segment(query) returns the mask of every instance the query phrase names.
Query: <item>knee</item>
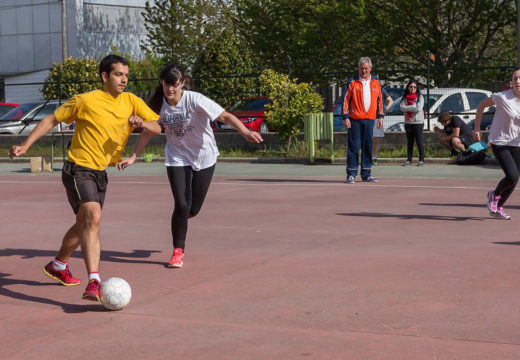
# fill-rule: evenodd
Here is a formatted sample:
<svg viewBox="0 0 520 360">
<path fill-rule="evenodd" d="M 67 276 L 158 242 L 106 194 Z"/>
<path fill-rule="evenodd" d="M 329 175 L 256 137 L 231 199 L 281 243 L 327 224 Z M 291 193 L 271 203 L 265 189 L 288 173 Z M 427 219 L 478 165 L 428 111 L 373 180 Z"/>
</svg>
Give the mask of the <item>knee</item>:
<svg viewBox="0 0 520 360">
<path fill-rule="evenodd" d="M 190 207 L 188 203 L 184 202 L 179 202 L 175 204 L 174 215 L 186 218 L 190 215 Z"/>
<path fill-rule="evenodd" d="M 82 222 L 84 227 L 87 228 L 95 229 L 99 229 L 101 224 L 101 211 L 89 210 L 91 211 L 85 211 L 82 218 Z"/>
</svg>

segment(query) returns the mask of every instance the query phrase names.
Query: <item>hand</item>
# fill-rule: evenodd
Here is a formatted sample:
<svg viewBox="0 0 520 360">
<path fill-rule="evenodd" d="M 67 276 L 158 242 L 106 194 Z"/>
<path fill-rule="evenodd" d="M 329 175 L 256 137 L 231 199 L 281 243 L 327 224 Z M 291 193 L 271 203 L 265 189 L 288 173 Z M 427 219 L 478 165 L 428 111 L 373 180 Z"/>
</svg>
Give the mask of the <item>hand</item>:
<svg viewBox="0 0 520 360">
<path fill-rule="evenodd" d="M 376 121 L 378 121 L 377 126 L 378 130 L 379 129 L 383 126 L 383 119 L 380 118 Z"/>
<path fill-rule="evenodd" d="M 481 131 L 479 130 L 475 130 L 473 133 L 473 137 L 475 141 L 481 141 Z"/>
<path fill-rule="evenodd" d="M 254 143 L 258 143 L 263 142 L 263 139 L 259 133 L 252 131 L 245 133 L 243 136 L 248 142 Z"/>
<path fill-rule="evenodd" d="M 13 157 L 18 157 L 26 153 L 27 149 L 24 148 L 26 147 L 20 146 L 13 146 L 11 150 L 9 151 L 8 156 L 11 158 L 9 159 L 13 159 Z"/>
<path fill-rule="evenodd" d="M 441 131 L 439 127 L 438 126 L 434 126 L 433 131 L 437 133 L 439 133 Z"/>
<path fill-rule="evenodd" d="M 350 129 L 351 128 L 351 124 L 350 119 L 346 118 L 348 119 L 344 119 L 343 122 L 344 123 L 346 127 Z"/>
<path fill-rule="evenodd" d="M 125 170 L 126 168 L 134 163 L 136 159 L 136 155 L 134 153 L 131 157 L 123 159 L 118 164 L 118 170 Z"/>
<path fill-rule="evenodd" d="M 143 123 L 143 121 L 139 116 L 133 115 L 128 119 L 129 124 L 134 128 L 138 128 L 142 127 Z"/>
</svg>

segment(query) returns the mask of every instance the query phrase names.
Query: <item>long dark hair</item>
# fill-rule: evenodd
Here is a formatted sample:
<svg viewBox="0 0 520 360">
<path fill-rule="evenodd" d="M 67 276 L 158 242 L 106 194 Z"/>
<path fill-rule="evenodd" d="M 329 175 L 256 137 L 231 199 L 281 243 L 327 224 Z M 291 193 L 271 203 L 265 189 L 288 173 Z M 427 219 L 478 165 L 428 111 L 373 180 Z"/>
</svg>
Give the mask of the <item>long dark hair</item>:
<svg viewBox="0 0 520 360">
<path fill-rule="evenodd" d="M 162 68 L 159 74 L 159 80 L 164 82 L 170 85 L 175 85 L 180 82 L 186 81 L 184 89 L 187 89 L 186 83 L 187 84 L 191 82 L 191 77 L 185 73 L 184 69 L 181 66 L 173 64 L 168 64 Z M 147 103 L 152 110 L 158 114 L 160 112 L 162 105 L 164 96 L 163 87 L 159 81 L 159 84 L 156 88 L 154 92 L 148 99 Z"/>
<path fill-rule="evenodd" d="M 421 95 L 420 88 L 418 83 L 415 79 L 411 79 L 406 86 L 405 89 L 403 96 L 403 98 L 404 100 L 409 93 L 410 95 L 409 86 L 411 83 L 415 84 L 417 88 L 416 87 L 416 92 L 418 99 Z"/>
</svg>

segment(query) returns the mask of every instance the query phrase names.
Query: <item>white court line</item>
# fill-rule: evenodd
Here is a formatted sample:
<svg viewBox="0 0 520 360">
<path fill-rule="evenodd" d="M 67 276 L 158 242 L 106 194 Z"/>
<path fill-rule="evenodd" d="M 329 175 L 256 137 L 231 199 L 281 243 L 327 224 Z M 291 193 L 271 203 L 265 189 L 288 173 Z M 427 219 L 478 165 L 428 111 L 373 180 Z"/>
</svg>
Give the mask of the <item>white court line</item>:
<svg viewBox="0 0 520 360">
<path fill-rule="evenodd" d="M 464 186 L 442 186 L 416 185 L 382 184 L 369 184 L 360 182 L 359 184 L 346 184 L 343 182 L 339 182 L 327 183 L 326 181 L 314 180 L 317 182 L 312 184 L 313 180 L 283 179 L 278 179 L 282 182 L 277 182 L 271 179 L 265 182 L 261 180 L 256 181 L 244 179 L 245 182 L 224 182 L 214 181 L 210 184 L 215 185 L 248 186 L 293 186 L 334 186 L 354 189 L 359 186 L 372 187 L 395 188 L 413 188 L 436 189 L 459 189 L 466 190 L 470 189 L 479 190 L 485 190 L 490 188 L 488 187 Z M 109 181 L 109 185 L 114 184 L 122 185 L 126 184 L 131 185 L 169 185 L 169 182 L 123 181 Z M 61 181 L 57 182 L 47 181 L 0 181 L 0 184 L 46 184 L 57 183 L 61 184 Z"/>
</svg>

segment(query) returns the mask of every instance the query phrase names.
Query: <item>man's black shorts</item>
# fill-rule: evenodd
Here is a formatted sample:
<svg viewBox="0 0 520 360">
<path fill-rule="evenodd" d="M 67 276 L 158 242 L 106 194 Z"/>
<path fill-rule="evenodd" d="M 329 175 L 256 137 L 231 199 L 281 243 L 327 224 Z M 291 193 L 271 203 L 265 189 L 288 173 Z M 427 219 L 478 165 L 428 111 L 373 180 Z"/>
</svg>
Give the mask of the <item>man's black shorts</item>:
<svg viewBox="0 0 520 360">
<path fill-rule="evenodd" d="M 473 144 L 474 142 L 473 137 L 468 135 L 469 136 L 463 136 L 459 137 L 459 138 L 466 148 Z"/>
<path fill-rule="evenodd" d="M 62 181 L 66 189 L 68 200 L 75 214 L 77 214 L 80 204 L 88 202 L 98 202 L 102 208 L 104 203 L 108 181 L 108 179 L 106 171 L 100 171 L 81 166 L 71 162 L 67 161 L 64 164 L 62 174 Z"/>
</svg>

